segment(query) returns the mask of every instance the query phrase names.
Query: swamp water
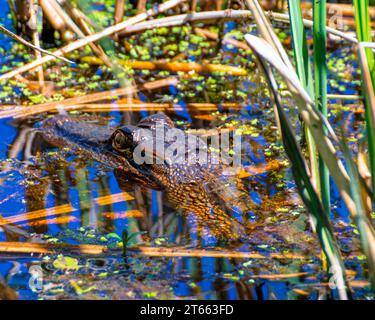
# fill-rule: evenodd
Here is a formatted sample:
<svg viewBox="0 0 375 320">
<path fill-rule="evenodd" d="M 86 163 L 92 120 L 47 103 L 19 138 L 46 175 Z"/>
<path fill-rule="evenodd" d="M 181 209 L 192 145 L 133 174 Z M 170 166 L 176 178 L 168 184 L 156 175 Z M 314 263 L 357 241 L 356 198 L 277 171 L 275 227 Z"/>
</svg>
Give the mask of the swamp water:
<svg viewBox="0 0 375 320">
<path fill-rule="evenodd" d="M 322 266 L 319 244 L 310 227 L 308 217 L 296 190 L 284 150 L 278 141 L 275 118 L 268 94 L 249 52 L 228 45 L 218 46 L 216 42 L 192 32 L 192 26 L 173 28 L 171 34 L 166 28 L 151 30 L 129 38 L 132 49 L 118 55 L 122 59 L 155 60 L 183 54 L 182 58 L 200 63 L 218 63 L 236 66 L 249 70 L 248 76 L 241 76 L 219 73 L 204 74 L 161 71 L 135 70 L 120 74 L 77 55 L 70 56 L 78 62 L 72 67 L 55 62 L 46 72 L 47 93 L 43 96 L 18 81 L 2 83 L 2 105 L 26 103 L 39 104 L 64 97 L 84 96 L 94 92 L 114 89 L 133 82 L 145 83 L 176 75 L 180 83 L 153 90 L 141 90 L 133 103 L 141 104 L 124 111 L 121 106 L 130 102 L 126 97 L 103 102 L 95 112 L 87 108 L 71 111 L 70 115 L 94 123 L 116 127 L 126 124 L 136 125 L 143 117 L 162 110 L 183 130 L 216 128 L 241 131 L 245 172 L 241 177 L 248 193 L 252 217 L 262 217 L 262 227 L 254 230 L 249 239 L 234 247 L 228 243 L 214 246 L 197 236 L 195 223 L 165 200 L 165 193 L 132 183 L 122 190 L 112 170 L 86 156 L 66 148 L 52 148 L 35 135 L 34 125 L 49 116 L 44 113 L 13 119 L 0 119 L 0 157 L 2 168 L 0 175 L 0 241 L 18 241 L 101 245 L 108 248 L 106 253 L 98 255 L 79 254 L 71 252 L 26 255 L 6 253 L 0 253 L 0 275 L 8 286 L 16 291 L 21 299 L 196 299 L 314 299 L 336 295 L 335 290 L 331 291 Z M 365 278 L 365 271 L 356 232 L 341 201 L 337 197 L 333 199 L 335 230 L 343 251 L 355 298 L 365 299 L 371 297 Z M 349 80 L 342 82 L 331 76 L 330 93 L 356 93 L 353 82 L 359 79 L 356 66 L 351 59 L 351 48 L 338 45 L 330 54 L 333 68 L 338 68 Z M 338 126 L 344 126 L 348 137 L 355 141 L 363 115 L 352 108 L 358 101 L 332 102 L 331 121 Z M 1 40 L 3 72 L 21 62 L 34 57 L 25 55 L 25 50 L 2 36 Z M 242 39 L 241 25 L 228 22 L 223 25 L 225 34 Z M 296 130 L 299 125 L 294 104 L 285 93 L 285 105 L 295 120 Z M 127 259 L 122 256 L 122 236 L 125 229 L 129 236 Z M 6 6 L 2 2 L 3 16 L 1 22 L 10 27 Z M 153 250 L 137 251 L 130 248 L 141 245 L 148 246 Z M 280 30 L 280 37 L 286 40 L 289 33 Z M 153 102 L 153 106 L 142 106 L 141 102 Z"/>
</svg>

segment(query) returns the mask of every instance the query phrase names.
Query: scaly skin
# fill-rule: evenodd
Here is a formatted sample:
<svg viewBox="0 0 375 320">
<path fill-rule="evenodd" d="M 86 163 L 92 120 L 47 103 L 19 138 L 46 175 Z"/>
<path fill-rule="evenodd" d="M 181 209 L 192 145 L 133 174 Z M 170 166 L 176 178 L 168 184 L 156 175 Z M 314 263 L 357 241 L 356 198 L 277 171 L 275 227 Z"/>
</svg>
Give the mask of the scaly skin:
<svg viewBox="0 0 375 320">
<path fill-rule="evenodd" d="M 137 146 L 143 146 L 147 140 L 140 130 L 149 130 L 152 137 L 156 139 L 155 134 L 156 125 L 162 125 L 166 132 L 172 129 L 177 130 L 172 120 L 162 113 L 145 118 L 136 126 L 126 126 L 116 130 L 106 127 L 90 124 L 86 124 L 74 119 L 64 116 L 59 116 L 46 120 L 41 126 L 41 130 L 48 141 L 53 144 L 59 146 L 71 147 L 121 172 L 121 175 L 128 174 L 136 181 L 151 188 L 165 190 L 169 200 L 175 207 L 183 209 L 186 214 L 193 213 L 200 234 L 208 229 L 211 234 L 220 239 L 231 240 L 237 240 L 246 235 L 249 230 L 247 222 L 241 223 L 233 217 L 233 207 L 240 208 L 241 212 L 246 214 L 248 197 L 238 178 L 225 174 L 225 166 L 215 162 L 209 161 L 205 164 L 201 164 L 197 161 L 190 162 L 174 163 L 152 151 L 150 157 L 161 159 L 162 163 L 144 164 L 134 163 L 133 152 Z M 166 147 L 170 146 L 174 141 L 163 141 Z M 209 157 L 216 157 L 208 151 Z M 184 133 L 186 140 L 186 144 L 188 135 Z"/>
</svg>

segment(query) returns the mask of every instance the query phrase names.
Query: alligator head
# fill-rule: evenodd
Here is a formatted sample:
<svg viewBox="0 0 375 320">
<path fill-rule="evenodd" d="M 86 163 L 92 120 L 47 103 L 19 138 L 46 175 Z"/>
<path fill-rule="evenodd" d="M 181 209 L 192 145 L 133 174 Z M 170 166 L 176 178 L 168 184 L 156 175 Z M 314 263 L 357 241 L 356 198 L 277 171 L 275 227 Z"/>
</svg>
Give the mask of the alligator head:
<svg viewBox="0 0 375 320">
<path fill-rule="evenodd" d="M 244 194 L 231 184 L 231 188 L 227 189 L 231 178 L 225 175 L 225 168 L 207 146 L 203 140 L 176 127 L 171 119 L 161 112 L 143 119 L 135 126 L 127 125 L 115 130 L 111 128 L 82 122 L 65 116 L 59 116 L 46 120 L 42 125 L 42 130 L 47 140 L 54 145 L 63 146 L 70 146 L 98 161 L 115 169 L 116 175 L 119 179 L 129 178 L 141 184 L 151 188 L 165 191 L 170 202 L 187 214 L 191 213 L 197 224 L 199 233 L 209 229 L 210 233 L 221 239 L 238 239 L 246 233 L 244 224 L 235 219 L 229 202 L 236 203 Z M 202 153 L 207 156 L 202 158 Z"/>
</svg>

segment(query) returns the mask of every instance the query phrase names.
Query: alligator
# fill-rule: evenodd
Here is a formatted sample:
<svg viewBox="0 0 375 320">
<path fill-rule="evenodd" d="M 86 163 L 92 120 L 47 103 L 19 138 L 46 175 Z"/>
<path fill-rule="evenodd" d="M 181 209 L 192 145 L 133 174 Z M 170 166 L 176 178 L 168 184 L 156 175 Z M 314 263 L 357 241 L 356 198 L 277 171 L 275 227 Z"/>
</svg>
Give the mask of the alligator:
<svg viewBox="0 0 375 320">
<path fill-rule="evenodd" d="M 128 125 L 119 128 L 115 128 L 82 121 L 77 118 L 61 115 L 54 116 L 43 121 L 38 129 L 50 144 L 60 147 L 67 147 L 77 152 L 82 152 L 89 157 L 113 169 L 118 180 L 130 180 L 143 186 L 157 190 L 163 190 L 166 194 L 169 202 L 196 222 L 198 232 L 202 234 L 208 232 L 217 239 L 237 241 L 247 236 L 254 227 L 248 220 L 248 206 L 250 199 L 239 178 L 235 175 L 229 173 L 228 167 L 218 160 L 214 152 L 206 146 L 207 160 L 202 162 L 197 156 L 197 152 L 192 152 L 191 148 L 206 147 L 198 136 L 177 128 L 172 120 L 163 113 L 156 113 L 141 120 L 136 126 Z M 184 153 L 177 156 L 175 152 L 167 155 L 166 149 L 176 142 L 176 134 L 184 137 Z M 143 150 L 143 163 L 135 158 L 135 150 Z M 156 136 L 157 128 L 164 130 L 163 140 Z M 165 147 L 164 152 L 155 147 L 158 143 Z M 173 135 L 167 135 L 173 130 Z M 188 162 L 186 157 L 190 157 Z"/>
</svg>

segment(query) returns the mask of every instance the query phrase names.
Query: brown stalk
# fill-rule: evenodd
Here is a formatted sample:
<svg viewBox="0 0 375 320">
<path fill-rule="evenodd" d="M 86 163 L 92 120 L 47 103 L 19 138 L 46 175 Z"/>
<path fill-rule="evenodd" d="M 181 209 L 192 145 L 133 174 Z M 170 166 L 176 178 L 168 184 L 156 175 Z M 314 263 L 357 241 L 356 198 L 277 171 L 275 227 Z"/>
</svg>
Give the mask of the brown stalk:
<svg viewBox="0 0 375 320">
<path fill-rule="evenodd" d="M 127 251 L 136 254 L 141 254 L 146 256 L 169 257 L 202 257 L 225 258 L 250 259 L 265 259 L 269 258 L 274 259 L 282 259 L 303 260 L 310 259 L 310 257 L 302 255 L 290 253 L 270 253 L 269 255 L 265 255 L 255 252 L 239 252 L 227 250 L 215 250 L 193 249 L 187 249 L 179 247 L 158 247 L 138 246 L 127 248 Z M 68 251 L 73 253 L 86 254 L 102 254 L 108 251 L 107 246 L 95 245 L 75 245 L 64 243 L 59 244 L 45 243 L 12 242 L 11 242 L 0 242 L 0 252 L 5 253 L 28 253 L 51 254 L 61 251 Z"/>
<path fill-rule="evenodd" d="M 223 40 L 223 44 L 229 44 L 247 51 L 250 51 L 250 47 L 244 42 L 231 38 L 224 38 Z M 194 32 L 205 37 L 210 39 L 215 40 L 219 39 L 219 35 L 218 34 L 205 29 L 200 28 L 196 27 L 195 29 L 194 27 Z"/>
<path fill-rule="evenodd" d="M 49 4 L 57 15 L 61 18 L 69 29 L 73 32 L 80 38 L 84 38 L 84 34 L 81 30 L 74 22 L 71 18 L 65 11 L 57 0 L 43 0 L 49 2 Z"/>
<path fill-rule="evenodd" d="M 66 29 L 66 24 L 64 21 L 56 11 L 49 0 L 39 0 L 39 3 L 43 11 L 44 16 L 46 17 L 48 21 L 54 29 L 61 32 L 62 31 Z"/>
<path fill-rule="evenodd" d="M 32 37 L 33 43 L 36 47 L 40 47 L 39 38 L 39 34 L 37 30 L 37 19 L 36 14 L 38 9 L 38 5 L 32 5 L 30 8 L 30 18 L 28 24 L 28 25 L 32 32 Z M 39 66 L 37 69 L 37 73 L 39 85 L 39 89 L 43 89 L 44 85 L 44 81 L 43 66 Z M 41 54 L 39 50 L 34 49 L 35 53 L 35 57 L 36 59 L 40 59 L 41 58 Z"/>
<path fill-rule="evenodd" d="M 114 16 L 114 25 L 115 25 L 123 21 L 124 15 L 124 10 L 125 0 L 116 0 Z M 118 35 L 116 34 L 114 34 L 114 38 L 117 42 L 118 40 Z"/>
<path fill-rule="evenodd" d="M 137 13 L 141 13 L 145 11 L 146 9 L 147 0 L 138 0 L 137 7 Z"/>
<path fill-rule="evenodd" d="M 196 12 L 197 6 L 197 0 L 193 0 L 191 1 L 190 10 L 192 12 Z"/>
<path fill-rule="evenodd" d="M 78 25 L 82 29 L 84 36 L 89 36 L 93 34 L 87 22 L 88 19 L 85 19 L 85 16 L 82 12 L 78 10 L 72 5 L 67 1 L 65 1 L 65 5 L 68 10 L 70 14 Z M 91 50 L 104 62 L 104 64 L 111 68 L 113 67 L 113 64 L 102 48 L 98 43 L 89 43 Z"/>
<path fill-rule="evenodd" d="M 123 66 L 133 68 L 131 69 L 152 70 L 166 70 L 174 72 L 189 72 L 193 71 L 199 73 L 204 73 L 221 72 L 226 73 L 237 76 L 243 76 L 247 75 L 247 70 L 243 69 L 243 68 L 226 65 L 216 64 L 201 64 L 194 62 L 180 62 L 148 61 L 126 60 L 118 60 L 118 63 Z M 94 57 L 88 57 L 81 58 L 82 61 L 87 62 L 91 64 L 96 64 L 100 65 L 103 63 L 101 60 Z"/>
<path fill-rule="evenodd" d="M 170 103 L 146 103 L 135 99 L 130 103 L 124 102 L 120 99 L 114 103 L 97 103 L 79 104 L 79 110 L 83 112 L 107 112 L 115 110 L 122 111 L 130 111 L 134 112 L 145 111 L 164 111 L 168 112 L 179 111 L 183 111 L 187 108 L 192 112 L 196 111 L 199 112 L 206 112 L 217 111 L 219 107 L 226 109 L 233 109 L 240 110 L 243 106 L 237 103 L 223 103 L 219 104 L 209 103 L 187 103 L 184 106 Z M 18 113 L 23 111 L 25 107 L 10 105 L 0 105 L 0 118 L 5 117 L 12 117 L 17 116 Z M 345 106 L 344 110 L 359 114 L 364 113 L 364 109 L 363 106 L 349 104 Z M 336 105 L 329 105 L 329 108 L 336 110 L 341 110 L 343 107 Z M 57 108 L 47 111 L 50 113 L 58 112 Z"/>
<path fill-rule="evenodd" d="M 115 10 L 114 17 L 114 24 L 116 24 L 120 23 L 123 19 L 124 15 L 124 8 L 125 0 L 116 0 Z"/>
<path fill-rule="evenodd" d="M 368 155 L 365 150 L 367 149 L 363 146 L 363 141 L 360 141 L 358 149 L 357 161 L 358 171 L 364 182 L 369 191 L 370 189 L 371 191 L 371 173 L 369 167 Z M 370 221 L 372 220 L 371 216 L 372 208 L 372 202 L 368 192 L 365 190 L 364 186 L 360 186 L 362 200 L 365 207 L 364 209 L 369 220 Z"/>
</svg>

